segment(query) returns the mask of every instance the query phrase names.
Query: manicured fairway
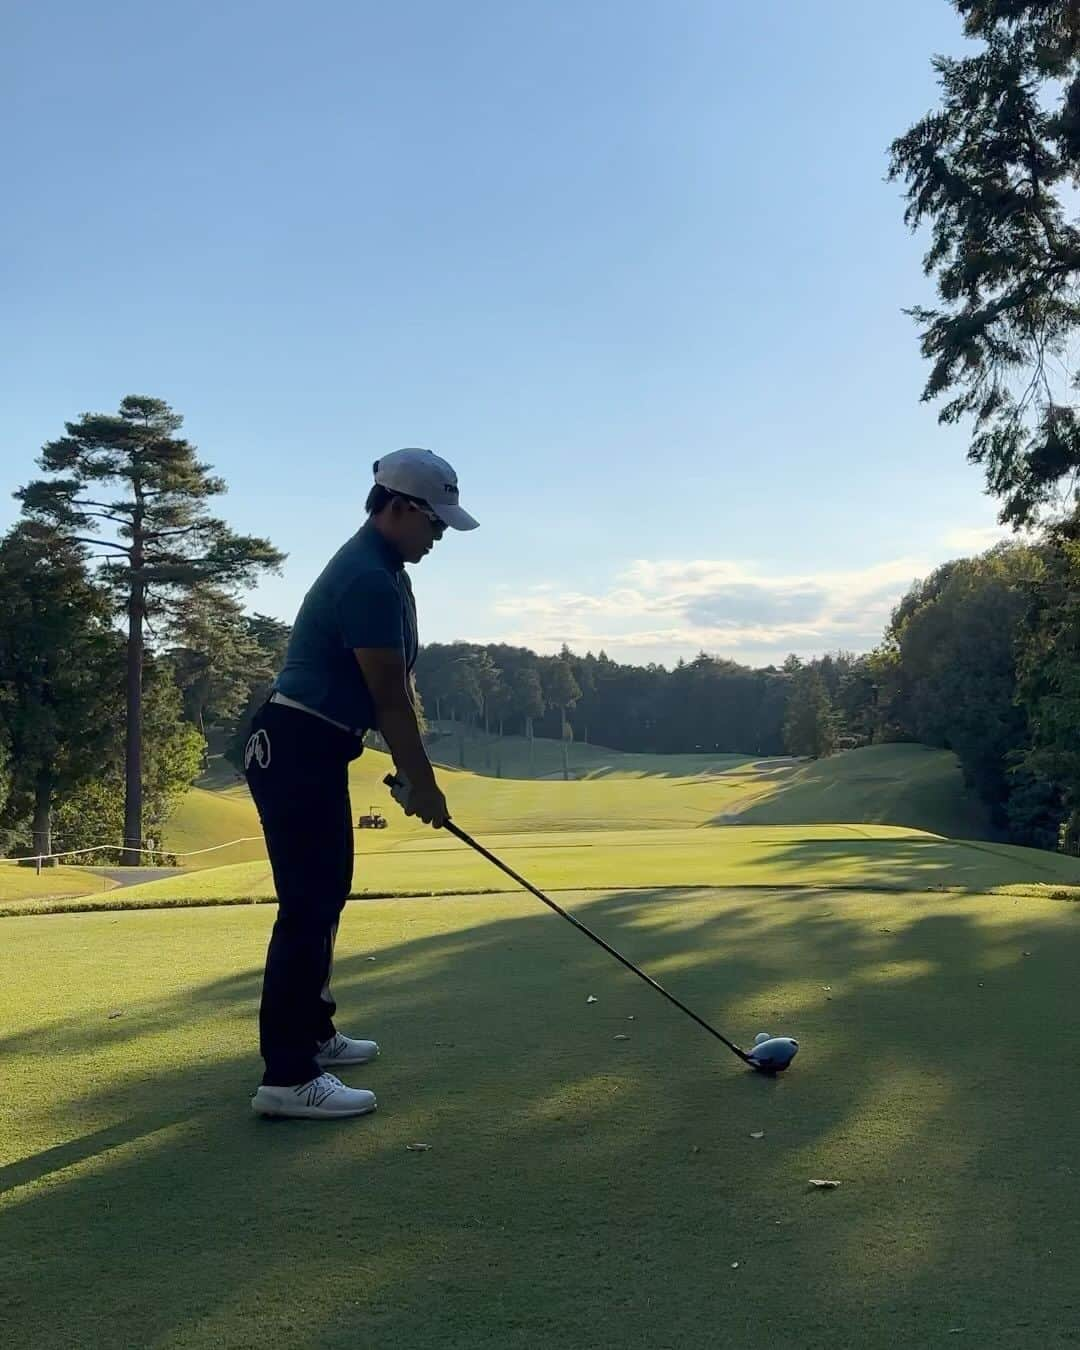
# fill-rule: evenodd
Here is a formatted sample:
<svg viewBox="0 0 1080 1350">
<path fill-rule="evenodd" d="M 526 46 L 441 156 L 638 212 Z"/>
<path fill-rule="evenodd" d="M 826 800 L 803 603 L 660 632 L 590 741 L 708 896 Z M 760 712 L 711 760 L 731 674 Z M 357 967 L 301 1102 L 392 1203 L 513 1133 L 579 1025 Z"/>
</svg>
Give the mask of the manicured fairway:
<svg viewBox="0 0 1080 1350">
<path fill-rule="evenodd" d="M 258 1072 L 253 1033 L 259 974 L 271 909 L 232 908 L 54 916 L 5 921 L 1 948 L 0 1295 L 8 1320 L 34 1327 L 33 1345 L 204 1347 L 267 1345 L 456 1347 L 919 1346 L 960 1343 L 1025 1347 L 1072 1344 L 1080 1328 L 1080 1210 L 1075 1203 L 1077 1080 L 1071 1066 L 1080 1020 L 1071 992 L 1080 955 L 1080 906 L 1032 898 L 789 892 L 778 891 L 566 895 L 574 910 L 736 1038 L 764 1029 L 800 1035 L 804 1047 L 788 1076 L 773 1083 L 749 1074 L 718 1044 L 527 895 L 357 903 L 346 912 L 336 978 L 343 1027 L 381 1039 L 384 1058 L 350 1080 L 380 1093 L 376 1117 L 330 1125 L 256 1122 L 246 1109 Z M 836 1192 L 810 1191 L 810 1178 L 840 1179 Z"/>
<path fill-rule="evenodd" d="M 892 825 L 953 836 L 979 839 L 987 834 L 984 815 L 965 790 L 954 755 L 916 745 L 873 746 L 810 764 L 734 756 L 645 756 L 577 747 L 587 764 L 582 780 L 498 778 L 451 767 L 439 770 L 453 813 L 469 829 L 496 833 L 685 828 L 736 823 L 775 825 L 842 822 Z M 193 789 L 179 805 L 165 833 L 165 843 L 188 869 L 212 867 L 264 858 L 256 813 L 243 784 L 215 790 Z M 390 829 L 364 841 L 377 848 L 424 831 L 402 816 L 381 781 L 391 766 L 387 756 L 368 750 L 353 764 L 350 779 L 354 812 L 358 815 L 374 805 L 388 816 Z M 508 739 L 507 757 L 523 762 L 528 743 Z M 537 741 L 537 753 L 548 754 L 551 743 Z"/>
</svg>

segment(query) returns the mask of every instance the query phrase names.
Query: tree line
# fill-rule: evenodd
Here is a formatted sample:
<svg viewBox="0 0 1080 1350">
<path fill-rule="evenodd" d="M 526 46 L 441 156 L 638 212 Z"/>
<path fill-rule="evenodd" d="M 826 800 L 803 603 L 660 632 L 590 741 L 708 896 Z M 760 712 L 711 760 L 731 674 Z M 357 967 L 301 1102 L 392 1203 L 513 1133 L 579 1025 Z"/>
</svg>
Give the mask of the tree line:
<svg viewBox="0 0 1080 1350">
<path fill-rule="evenodd" d="M 125 862 L 159 856 L 163 828 L 178 798 L 206 766 L 209 737 L 239 766 L 246 726 L 284 656 L 290 628 L 273 617 L 243 611 L 236 591 L 258 571 L 279 566 L 282 557 L 267 540 L 241 537 L 207 513 L 204 499 L 225 489 L 178 434 L 181 419 L 159 400 L 129 398 L 116 416 L 88 415 L 43 450 L 41 464 L 51 476 L 19 490 L 24 515 L 0 542 L 0 850 L 33 855 L 123 841 Z M 952 750 L 1002 837 L 1050 849 L 1080 838 L 1080 523 L 1071 516 L 1043 530 L 1036 543 L 1002 545 L 978 557 L 950 561 L 913 586 L 894 610 L 879 647 L 866 655 L 841 652 L 754 668 L 704 653 L 672 667 L 615 662 L 604 651 L 545 655 L 507 644 L 433 643 L 421 648 L 415 676 L 418 709 L 430 735 L 456 728 L 592 743 L 627 752 L 819 756 L 868 744 L 908 740 Z"/>
</svg>

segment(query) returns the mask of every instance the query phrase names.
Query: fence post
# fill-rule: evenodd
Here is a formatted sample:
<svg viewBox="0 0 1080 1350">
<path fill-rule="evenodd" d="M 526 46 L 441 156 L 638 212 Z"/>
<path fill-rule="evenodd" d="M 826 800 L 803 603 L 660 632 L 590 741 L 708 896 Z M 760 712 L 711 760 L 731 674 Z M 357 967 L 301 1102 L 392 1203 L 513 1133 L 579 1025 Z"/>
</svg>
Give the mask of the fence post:
<svg viewBox="0 0 1080 1350">
<path fill-rule="evenodd" d="M 35 864 L 36 875 L 40 875 L 42 870 L 42 858 L 40 854 L 36 857 Z"/>
</svg>

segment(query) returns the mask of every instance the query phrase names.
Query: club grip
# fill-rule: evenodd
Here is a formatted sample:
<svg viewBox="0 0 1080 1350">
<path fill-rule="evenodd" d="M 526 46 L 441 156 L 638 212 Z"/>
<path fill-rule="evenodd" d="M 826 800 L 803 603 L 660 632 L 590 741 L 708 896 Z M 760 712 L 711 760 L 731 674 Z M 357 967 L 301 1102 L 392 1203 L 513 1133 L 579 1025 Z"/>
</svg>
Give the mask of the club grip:
<svg viewBox="0 0 1080 1350">
<path fill-rule="evenodd" d="M 396 789 L 405 787 L 406 783 L 401 778 L 394 774 L 386 774 L 383 779 L 384 785 L 388 787 L 392 792 Z M 445 826 L 456 832 L 456 827 L 451 825 L 450 817 L 446 816 Z"/>
</svg>

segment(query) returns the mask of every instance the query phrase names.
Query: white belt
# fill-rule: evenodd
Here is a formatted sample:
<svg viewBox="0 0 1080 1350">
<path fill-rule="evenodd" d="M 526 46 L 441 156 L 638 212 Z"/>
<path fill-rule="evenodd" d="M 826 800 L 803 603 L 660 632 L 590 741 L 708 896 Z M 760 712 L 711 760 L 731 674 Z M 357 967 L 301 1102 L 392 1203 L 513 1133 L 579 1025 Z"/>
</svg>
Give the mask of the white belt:
<svg viewBox="0 0 1080 1350">
<path fill-rule="evenodd" d="M 363 733 L 285 695 L 275 690 L 267 701 L 295 709 L 317 718 L 349 734 L 362 737 Z"/>
</svg>

